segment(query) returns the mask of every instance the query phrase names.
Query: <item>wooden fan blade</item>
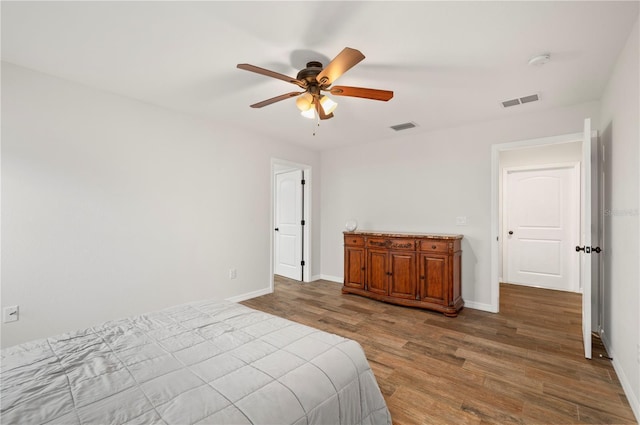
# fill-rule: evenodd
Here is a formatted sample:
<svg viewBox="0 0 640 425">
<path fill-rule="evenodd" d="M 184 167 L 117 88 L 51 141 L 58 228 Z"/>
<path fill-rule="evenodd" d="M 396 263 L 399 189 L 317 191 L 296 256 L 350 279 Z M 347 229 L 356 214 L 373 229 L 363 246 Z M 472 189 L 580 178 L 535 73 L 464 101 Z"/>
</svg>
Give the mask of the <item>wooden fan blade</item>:
<svg viewBox="0 0 640 425">
<path fill-rule="evenodd" d="M 306 81 L 302 81 L 292 77 L 269 70 L 252 65 L 248 64 L 238 64 L 237 68 L 256 73 L 288 82 L 297 85 L 302 88 L 308 87 Z"/>
<path fill-rule="evenodd" d="M 320 85 L 327 86 L 331 84 L 341 76 L 345 72 L 354 66 L 366 57 L 358 50 L 346 47 L 316 76 L 316 79 Z"/>
<path fill-rule="evenodd" d="M 364 88 L 345 86 L 334 86 L 329 90 L 331 94 L 338 96 L 343 96 L 356 97 L 383 101 L 387 101 L 393 98 L 393 91 L 381 90 L 376 89 Z"/>
<path fill-rule="evenodd" d="M 327 115 L 324 110 L 324 109 L 320 103 L 321 102 L 315 102 L 316 110 L 321 121 L 322 120 L 329 119 L 334 117 L 333 113 L 331 113 Z"/>
<path fill-rule="evenodd" d="M 301 94 L 306 93 L 304 92 L 292 92 L 285 94 L 272 98 L 250 105 L 250 107 L 255 108 L 259 108 L 290 98 L 295 97 Z"/>
</svg>

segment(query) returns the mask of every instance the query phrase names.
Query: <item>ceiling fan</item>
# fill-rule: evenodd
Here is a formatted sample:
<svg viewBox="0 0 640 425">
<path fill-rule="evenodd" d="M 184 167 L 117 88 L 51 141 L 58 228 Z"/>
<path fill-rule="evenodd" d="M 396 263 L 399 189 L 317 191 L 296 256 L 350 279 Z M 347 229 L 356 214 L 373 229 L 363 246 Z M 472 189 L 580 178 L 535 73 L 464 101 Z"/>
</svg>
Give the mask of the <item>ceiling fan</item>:
<svg viewBox="0 0 640 425">
<path fill-rule="evenodd" d="M 320 120 L 332 118 L 334 109 L 338 105 L 321 92 L 328 92 L 333 95 L 355 97 L 383 101 L 389 101 L 393 96 L 393 91 L 345 86 L 331 86 L 340 76 L 366 57 L 358 50 L 346 47 L 324 68 L 320 62 L 312 61 L 307 63 L 307 67 L 298 72 L 296 79 L 283 74 L 248 64 L 238 64 L 237 68 L 285 81 L 300 87 L 303 91 L 291 92 L 250 105 L 253 108 L 260 108 L 289 98 L 298 97 L 296 104 L 301 111 L 303 116 L 314 118 L 316 113 Z"/>
</svg>

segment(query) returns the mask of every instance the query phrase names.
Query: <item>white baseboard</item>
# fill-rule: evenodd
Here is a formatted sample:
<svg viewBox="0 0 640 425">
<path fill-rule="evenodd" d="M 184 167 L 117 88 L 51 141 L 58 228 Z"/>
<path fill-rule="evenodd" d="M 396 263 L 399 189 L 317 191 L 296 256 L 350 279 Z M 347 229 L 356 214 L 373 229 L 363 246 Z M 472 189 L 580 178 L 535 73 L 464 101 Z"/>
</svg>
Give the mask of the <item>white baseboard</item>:
<svg viewBox="0 0 640 425">
<path fill-rule="evenodd" d="M 263 289 L 235 296 L 230 297 L 225 300 L 229 301 L 234 302 L 239 302 L 264 295 L 269 294 L 273 292 L 270 288 L 265 288 Z"/>
<path fill-rule="evenodd" d="M 493 313 L 498 313 L 497 308 L 490 304 L 488 304 L 465 300 L 465 304 L 464 307 Z"/>
<path fill-rule="evenodd" d="M 320 275 L 320 279 L 326 280 L 342 284 L 344 282 L 344 278 L 341 276 L 334 276 L 322 274 Z"/>
<path fill-rule="evenodd" d="M 612 358 L 611 362 L 617 375 L 619 380 L 638 423 L 640 423 L 640 400 L 637 395 L 633 393 L 633 389 L 630 384 L 629 379 L 616 361 L 616 354 L 611 348 L 611 347 L 606 334 L 603 329 L 600 333 L 602 342 L 608 354 Z"/>
</svg>

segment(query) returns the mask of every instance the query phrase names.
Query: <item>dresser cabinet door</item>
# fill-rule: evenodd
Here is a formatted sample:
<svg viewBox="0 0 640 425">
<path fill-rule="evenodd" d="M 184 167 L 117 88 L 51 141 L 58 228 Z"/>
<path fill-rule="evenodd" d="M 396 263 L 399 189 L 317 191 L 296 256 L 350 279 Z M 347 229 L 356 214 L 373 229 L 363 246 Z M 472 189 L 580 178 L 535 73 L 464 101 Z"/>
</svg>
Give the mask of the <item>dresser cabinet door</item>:
<svg viewBox="0 0 640 425">
<path fill-rule="evenodd" d="M 344 285 L 350 287 L 356 288 L 364 290 L 365 288 L 365 252 L 364 248 L 352 247 L 345 247 L 345 268 Z"/>
<path fill-rule="evenodd" d="M 419 289 L 419 295 L 421 300 L 444 305 L 448 304 L 447 286 L 448 278 L 448 256 L 435 254 L 420 254 L 420 267 L 418 283 Z"/>
<path fill-rule="evenodd" d="M 388 253 L 385 251 L 367 250 L 367 262 L 366 266 L 367 274 L 367 290 L 374 293 L 384 295 L 388 295 L 388 283 L 389 279 L 388 270 Z"/>
<path fill-rule="evenodd" d="M 416 254 L 413 252 L 392 252 L 389 254 L 390 266 L 389 295 L 397 298 L 416 299 L 416 279 L 417 273 Z"/>
</svg>

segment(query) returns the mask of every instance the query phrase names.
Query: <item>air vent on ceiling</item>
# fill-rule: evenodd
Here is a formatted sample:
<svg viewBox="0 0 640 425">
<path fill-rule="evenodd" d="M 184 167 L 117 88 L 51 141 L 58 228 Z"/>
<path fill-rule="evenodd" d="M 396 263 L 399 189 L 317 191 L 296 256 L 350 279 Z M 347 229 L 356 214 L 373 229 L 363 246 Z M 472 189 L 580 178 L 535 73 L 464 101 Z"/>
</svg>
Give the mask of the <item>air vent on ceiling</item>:
<svg viewBox="0 0 640 425">
<path fill-rule="evenodd" d="M 514 100 L 503 101 L 502 104 L 504 108 L 509 107 L 519 105 L 520 103 L 519 99 L 512 99 Z"/>
<path fill-rule="evenodd" d="M 539 95 L 537 94 L 533 94 L 531 95 L 530 95 L 514 99 L 513 99 L 508 100 L 500 102 L 504 109 L 505 108 L 514 106 L 527 103 L 534 102 L 539 100 Z"/>
<path fill-rule="evenodd" d="M 415 123 L 411 122 L 406 122 L 408 123 L 404 123 L 390 126 L 390 128 L 396 131 L 400 131 L 416 127 L 417 126 Z"/>
<path fill-rule="evenodd" d="M 533 94 L 533 95 L 526 96 L 519 99 L 522 104 L 536 101 L 540 100 L 537 94 Z"/>
</svg>

